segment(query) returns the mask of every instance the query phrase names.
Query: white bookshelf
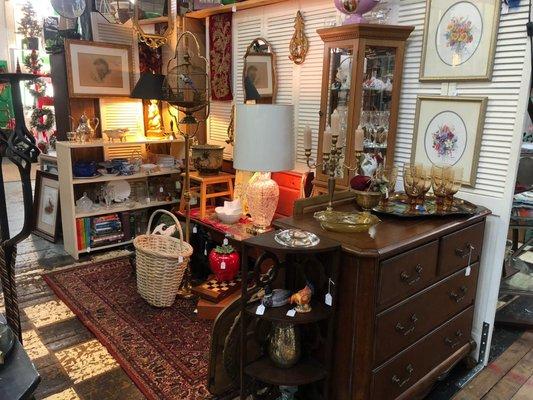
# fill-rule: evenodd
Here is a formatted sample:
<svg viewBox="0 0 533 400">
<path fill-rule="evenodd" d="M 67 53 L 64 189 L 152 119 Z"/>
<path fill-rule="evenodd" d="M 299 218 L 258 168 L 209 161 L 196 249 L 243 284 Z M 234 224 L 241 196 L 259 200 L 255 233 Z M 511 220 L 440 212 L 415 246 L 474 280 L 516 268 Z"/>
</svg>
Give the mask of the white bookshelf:
<svg viewBox="0 0 533 400">
<path fill-rule="evenodd" d="M 179 204 L 179 200 L 163 201 L 154 201 L 143 203 L 137 203 L 125 205 L 115 204 L 110 207 L 102 206 L 90 212 L 77 212 L 76 207 L 76 185 L 88 185 L 119 180 L 138 180 L 156 176 L 179 174 L 179 169 L 170 168 L 150 173 L 143 172 L 126 176 L 99 176 L 94 178 L 84 179 L 75 178 L 73 174 L 73 161 L 77 159 L 76 152 L 82 152 L 96 148 L 123 147 L 134 145 L 169 144 L 182 142 L 182 140 L 163 139 L 165 140 L 142 140 L 123 142 L 112 142 L 100 140 L 88 143 L 76 143 L 61 141 L 57 142 L 57 157 L 60 192 L 61 212 L 64 247 L 66 252 L 76 259 L 79 259 L 80 254 L 91 252 L 90 248 L 78 250 L 76 219 L 81 218 L 94 217 L 108 214 L 139 210 L 155 207 L 162 207 Z M 128 240 L 98 247 L 92 250 L 102 250 L 131 244 L 133 240 Z"/>
</svg>

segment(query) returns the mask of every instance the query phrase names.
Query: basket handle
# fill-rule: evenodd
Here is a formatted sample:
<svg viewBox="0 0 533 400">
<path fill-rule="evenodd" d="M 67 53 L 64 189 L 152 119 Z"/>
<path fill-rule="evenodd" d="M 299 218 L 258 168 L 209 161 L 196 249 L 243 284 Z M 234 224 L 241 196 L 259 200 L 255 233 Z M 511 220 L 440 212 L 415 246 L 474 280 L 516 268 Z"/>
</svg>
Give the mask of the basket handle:
<svg viewBox="0 0 533 400">
<path fill-rule="evenodd" d="M 151 234 L 150 229 L 151 226 L 154 218 L 156 214 L 160 213 L 165 214 L 171 217 L 175 222 L 175 224 L 179 233 L 180 243 L 181 244 L 183 244 L 183 234 L 180 222 L 179 221 L 175 215 L 168 211 L 163 209 L 156 209 L 152 214 L 149 220 L 146 233 L 147 235 Z"/>
</svg>

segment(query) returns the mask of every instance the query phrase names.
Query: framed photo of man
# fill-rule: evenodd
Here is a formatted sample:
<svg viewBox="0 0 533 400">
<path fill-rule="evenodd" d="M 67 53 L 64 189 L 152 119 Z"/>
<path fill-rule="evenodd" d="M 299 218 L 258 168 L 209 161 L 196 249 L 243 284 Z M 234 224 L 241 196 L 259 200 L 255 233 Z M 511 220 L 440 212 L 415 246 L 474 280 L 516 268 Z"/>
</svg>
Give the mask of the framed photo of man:
<svg viewBox="0 0 533 400">
<path fill-rule="evenodd" d="M 68 84 L 69 95 L 74 98 L 82 97 L 92 98 L 106 96 L 126 97 L 130 96 L 133 85 L 133 76 L 131 68 L 132 62 L 132 51 L 130 46 L 75 40 L 66 40 L 65 48 Z"/>
</svg>

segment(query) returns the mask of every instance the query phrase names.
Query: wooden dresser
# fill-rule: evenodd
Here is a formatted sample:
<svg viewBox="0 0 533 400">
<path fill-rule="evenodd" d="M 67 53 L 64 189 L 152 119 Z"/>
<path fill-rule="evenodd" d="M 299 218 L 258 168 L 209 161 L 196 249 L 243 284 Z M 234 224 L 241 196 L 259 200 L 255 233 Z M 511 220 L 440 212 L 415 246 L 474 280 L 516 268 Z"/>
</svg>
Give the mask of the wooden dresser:
<svg viewBox="0 0 533 400">
<path fill-rule="evenodd" d="M 384 218 L 376 228 L 375 240 L 368 233 L 348 234 L 325 232 L 313 218 L 313 212 L 276 221 L 277 227 L 295 227 L 311 231 L 342 243 L 343 250 L 337 287 L 338 292 L 334 363 L 336 367 L 332 376 L 330 400 L 363 400 L 416 399 L 424 397 L 439 377 L 446 373 L 473 350 L 475 345 L 471 338 L 474 304 L 485 223 L 489 210 L 482 209 L 477 215 L 467 218 L 421 219 L 400 219 Z M 351 203 L 335 207 L 339 210 L 355 210 Z"/>
</svg>

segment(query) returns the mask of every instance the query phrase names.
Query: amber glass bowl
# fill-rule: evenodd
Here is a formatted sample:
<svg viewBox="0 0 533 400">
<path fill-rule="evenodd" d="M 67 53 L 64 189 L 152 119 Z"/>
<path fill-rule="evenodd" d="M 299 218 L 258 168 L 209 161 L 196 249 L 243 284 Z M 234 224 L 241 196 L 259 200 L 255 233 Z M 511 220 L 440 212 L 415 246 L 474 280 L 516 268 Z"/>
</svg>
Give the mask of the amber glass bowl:
<svg viewBox="0 0 533 400">
<path fill-rule="evenodd" d="M 358 206 L 366 212 L 369 212 L 375 207 L 379 204 L 382 198 L 382 192 L 374 192 L 360 191 L 354 190 L 356 203 Z"/>
</svg>

